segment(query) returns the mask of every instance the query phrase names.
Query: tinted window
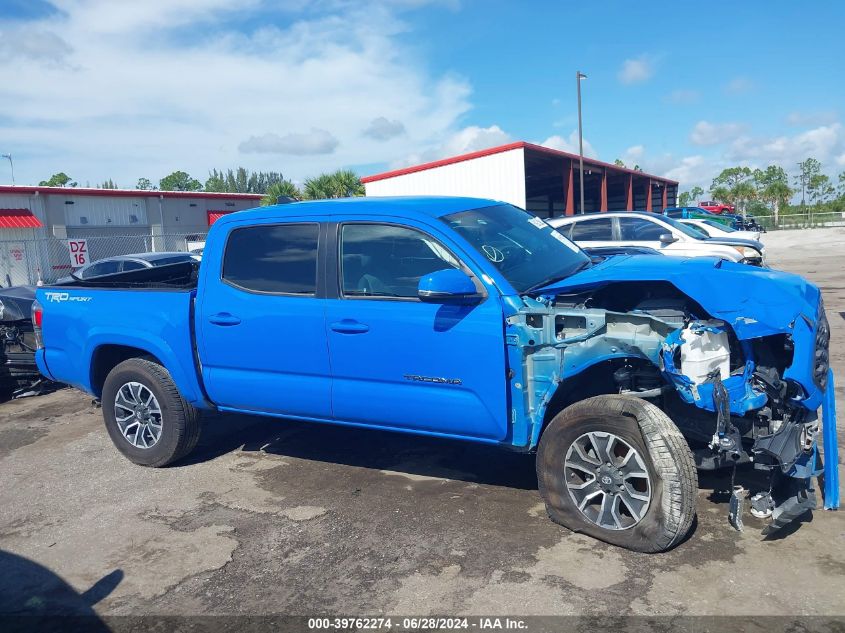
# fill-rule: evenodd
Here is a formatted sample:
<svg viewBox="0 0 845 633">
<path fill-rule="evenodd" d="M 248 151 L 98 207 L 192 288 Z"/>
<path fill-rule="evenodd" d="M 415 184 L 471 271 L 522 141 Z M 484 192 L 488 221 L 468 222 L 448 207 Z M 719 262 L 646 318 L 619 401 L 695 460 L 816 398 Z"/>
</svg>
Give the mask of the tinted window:
<svg viewBox="0 0 845 633">
<path fill-rule="evenodd" d="M 349 224 L 342 227 L 341 242 L 341 276 L 343 294 L 350 296 L 379 296 L 413 298 L 418 297 L 418 285 L 421 277 L 434 271 L 459 267 L 458 260 L 438 242 L 428 235 L 416 230 L 397 226 L 374 224 Z"/>
<path fill-rule="evenodd" d="M 664 215 L 674 218 L 681 218 L 683 215 L 683 210 L 681 209 L 669 209 L 665 211 Z"/>
<path fill-rule="evenodd" d="M 600 218 L 602 219 L 583 220 L 576 222 L 572 231 L 572 239 L 577 242 L 582 241 L 612 241 L 612 218 Z"/>
<path fill-rule="evenodd" d="M 666 228 L 648 220 L 640 218 L 619 218 L 620 226 L 621 239 L 625 241 L 659 241 L 660 235 L 670 232 Z"/>
<path fill-rule="evenodd" d="M 287 224 L 283 225 L 264 225 L 234 230 L 229 237 L 224 255 L 223 278 L 233 285 L 249 290 L 273 293 L 302 294 L 315 294 L 316 288 L 318 233 L 318 224 Z"/>
<path fill-rule="evenodd" d="M 193 259 L 190 255 L 186 254 L 184 255 L 174 255 L 174 256 L 156 259 L 151 262 L 153 266 L 163 266 L 178 263 L 192 261 Z"/>
<path fill-rule="evenodd" d="M 113 274 L 120 271 L 120 261 L 110 260 L 112 261 L 104 261 L 96 263 L 87 268 L 82 272 L 81 277 L 85 279 L 91 278 L 99 276 Z"/>
<path fill-rule="evenodd" d="M 138 270 L 147 267 L 140 262 L 133 260 L 126 260 L 122 262 L 122 271 L 127 271 Z"/>
</svg>

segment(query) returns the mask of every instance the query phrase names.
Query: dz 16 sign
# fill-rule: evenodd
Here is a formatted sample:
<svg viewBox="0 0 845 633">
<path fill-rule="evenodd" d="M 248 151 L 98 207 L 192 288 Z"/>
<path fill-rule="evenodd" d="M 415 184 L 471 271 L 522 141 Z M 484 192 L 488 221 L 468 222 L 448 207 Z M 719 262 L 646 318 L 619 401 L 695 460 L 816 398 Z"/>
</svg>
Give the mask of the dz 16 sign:
<svg viewBox="0 0 845 633">
<path fill-rule="evenodd" d="M 87 240 L 82 239 L 80 240 L 68 240 L 68 248 L 73 268 L 78 268 L 88 264 L 88 253 Z"/>
</svg>

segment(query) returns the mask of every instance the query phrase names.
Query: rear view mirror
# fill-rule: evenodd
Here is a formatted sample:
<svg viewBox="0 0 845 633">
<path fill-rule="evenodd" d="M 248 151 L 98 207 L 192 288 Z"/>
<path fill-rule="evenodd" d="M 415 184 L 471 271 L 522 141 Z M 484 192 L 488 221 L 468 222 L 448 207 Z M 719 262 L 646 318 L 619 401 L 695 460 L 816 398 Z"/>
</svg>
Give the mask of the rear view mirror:
<svg viewBox="0 0 845 633">
<path fill-rule="evenodd" d="M 674 243 L 679 239 L 670 233 L 664 233 L 659 236 L 659 240 L 662 244 L 666 245 Z"/>
<path fill-rule="evenodd" d="M 471 278 L 461 270 L 455 269 L 443 269 L 421 277 L 418 287 L 418 296 L 422 301 L 434 303 L 458 302 L 467 303 L 479 302 L 482 297 Z"/>
</svg>

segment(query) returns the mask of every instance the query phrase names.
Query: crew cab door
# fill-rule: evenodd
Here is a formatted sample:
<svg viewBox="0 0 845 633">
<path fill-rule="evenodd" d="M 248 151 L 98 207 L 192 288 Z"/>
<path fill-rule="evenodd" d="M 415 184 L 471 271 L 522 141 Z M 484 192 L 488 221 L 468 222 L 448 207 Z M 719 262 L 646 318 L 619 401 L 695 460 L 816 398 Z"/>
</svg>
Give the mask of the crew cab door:
<svg viewBox="0 0 845 633">
<path fill-rule="evenodd" d="M 337 224 L 330 233 L 335 243 L 329 246 L 329 283 L 326 321 L 333 378 L 332 406 L 336 420 L 439 434 L 494 440 L 505 439 L 508 426 L 503 313 L 498 294 L 488 293 L 478 279 L 480 272 L 468 268 L 445 233 L 411 221 L 362 218 Z M 485 299 L 472 305 L 422 302 L 416 294 L 420 276 L 448 268 L 461 268 L 472 275 Z"/>
<path fill-rule="evenodd" d="M 204 285 L 199 293 L 196 320 L 199 355 L 205 387 L 210 400 L 222 408 L 326 419 L 331 417 L 331 381 L 324 320 L 325 299 L 321 297 L 323 283 L 318 283 L 318 249 L 323 225 L 310 218 L 292 218 L 281 222 L 277 220 L 233 226 L 228 234 L 222 256 L 217 248 L 206 252 Z"/>
</svg>

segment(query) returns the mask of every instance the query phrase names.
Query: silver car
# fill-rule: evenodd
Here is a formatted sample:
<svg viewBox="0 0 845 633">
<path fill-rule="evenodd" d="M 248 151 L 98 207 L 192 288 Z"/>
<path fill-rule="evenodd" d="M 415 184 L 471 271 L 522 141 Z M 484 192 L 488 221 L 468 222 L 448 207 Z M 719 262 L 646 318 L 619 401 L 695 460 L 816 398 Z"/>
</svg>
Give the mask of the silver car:
<svg viewBox="0 0 845 633">
<path fill-rule="evenodd" d="M 72 275 L 59 279 L 56 283 L 63 283 L 81 279 L 85 280 L 118 273 L 184 262 L 196 261 L 200 258 L 196 254 L 181 252 L 149 252 L 116 256 L 103 259 L 93 262 L 76 270 Z"/>
</svg>

